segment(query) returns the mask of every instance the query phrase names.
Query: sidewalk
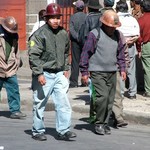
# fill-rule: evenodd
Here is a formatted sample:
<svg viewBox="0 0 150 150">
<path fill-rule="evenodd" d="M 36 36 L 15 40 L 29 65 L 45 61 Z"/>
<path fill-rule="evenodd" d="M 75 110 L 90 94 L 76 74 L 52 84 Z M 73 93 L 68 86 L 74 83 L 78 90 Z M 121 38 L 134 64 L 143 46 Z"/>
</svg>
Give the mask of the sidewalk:
<svg viewBox="0 0 150 150">
<path fill-rule="evenodd" d="M 144 98 L 142 95 L 138 94 L 137 95 L 137 99 L 135 100 L 131 100 L 125 97 L 123 101 L 125 118 L 126 120 L 131 121 L 138 123 L 145 124 L 150 124 L 150 98 Z M 30 90 L 31 82 L 31 70 L 28 68 L 30 67 L 23 67 L 19 69 L 18 74 L 19 83 L 21 98 L 21 103 L 22 111 L 32 111 L 32 91 Z M 76 88 L 73 88 L 69 89 L 69 93 L 68 94 L 70 102 L 71 103 L 73 112 L 83 113 L 87 114 L 87 118 L 88 117 L 89 109 L 89 104 L 87 104 L 85 103 L 89 101 L 89 97 L 88 88 L 86 87 L 80 87 Z M 0 106 L 0 110 L 8 110 L 7 98 L 5 89 L 3 89 L 1 93 L 1 99 Z M 47 105 L 46 110 L 47 111 L 55 110 L 54 109 L 52 101 L 53 100 L 50 100 Z"/>
</svg>

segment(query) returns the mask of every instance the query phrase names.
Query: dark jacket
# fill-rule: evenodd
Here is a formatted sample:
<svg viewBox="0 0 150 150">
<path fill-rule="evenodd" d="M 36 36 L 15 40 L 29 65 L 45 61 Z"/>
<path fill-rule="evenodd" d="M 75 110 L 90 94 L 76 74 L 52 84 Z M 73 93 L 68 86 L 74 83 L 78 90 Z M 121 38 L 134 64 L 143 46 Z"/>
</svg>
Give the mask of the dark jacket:
<svg viewBox="0 0 150 150">
<path fill-rule="evenodd" d="M 78 12 L 74 14 L 70 17 L 70 39 L 73 41 L 78 41 L 78 37 L 79 31 L 81 27 L 81 26 L 84 22 L 86 17 L 86 14 L 83 12 Z"/>
<path fill-rule="evenodd" d="M 86 40 L 88 35 L 91 30 L 97 27 L 101 26 L 101 22 L 99 20 L 100 16 L 102 15 L 101 12 L 92 12 L 88 14 L 85 20 L 85 22 L 80 29 L 79 36 L 79 41 L 81 45 L 84 45 L 85 40 Z"/>
<path fill-rule="evenodd" d="M 51 73 L 56 72 L 69 70 L 69 60 L 68 62 L 69 51 L 70 45 L 68 33 L 61 27 L 60 27 L 57 29 L 53 29 L 47 24 L 44 25 L 36 31 L 33 34 L 30 39 L 29 44 L 29 52 L 28 50 L 29 56 L 29 60 L 30 66 L 32 70 L 33 75 L 38 75 L 43 74 L 43 71 L 47 71 Z"/>
</svg>

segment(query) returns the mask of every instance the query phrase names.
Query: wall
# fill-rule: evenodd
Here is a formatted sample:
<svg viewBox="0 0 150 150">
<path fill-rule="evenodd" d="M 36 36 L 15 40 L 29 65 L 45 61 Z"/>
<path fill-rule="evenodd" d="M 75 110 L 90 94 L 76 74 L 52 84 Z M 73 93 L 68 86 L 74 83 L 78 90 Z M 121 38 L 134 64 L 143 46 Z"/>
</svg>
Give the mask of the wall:
<svg viewBox="0 0 150 150">
<path fill-rule="evenodd" d="M 25 50 L 26 48 L 26 18 L 25 16 L 26 12 L 25 7 L 26 9 L 25 4 L 25 0 L 18 0 L 20 1 L 16 0 L 11 1 L 9 0 L 3 0 L 3 1 L 1 0 L 0 3 L 0 17 L 4 17 L 4 18 L 8 16 L 12 16 L 17 20 L 19 29 L 19 47 L 21 50 Z"/>
</svg>

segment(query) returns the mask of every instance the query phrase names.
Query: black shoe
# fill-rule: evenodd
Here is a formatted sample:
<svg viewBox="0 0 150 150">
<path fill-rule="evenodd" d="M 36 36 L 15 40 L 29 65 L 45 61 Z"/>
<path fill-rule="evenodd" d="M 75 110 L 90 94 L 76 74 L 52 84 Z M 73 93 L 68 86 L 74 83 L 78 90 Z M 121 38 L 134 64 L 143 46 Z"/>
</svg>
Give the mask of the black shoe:
<svg viewBox="0 0 150 150">
<path fill-rule="evenodd" d="M 57 140 L 59 140 L 70 141 L 70 138 L 74 138 L 77 137 L 76 133 L 69 131 L 66 132 L 66 133 L 62 135 L 63 134 L 58 134 Z"/>
<path fill-rule="evenodd" d="M 12 113 L 10 116 L 11 119 L 24 119 L 26 116 L 27 115 L 21 112 L 14 112 L 16 113 Z"/>
<path fill-rule="evenodd" d="M 83 84 L 81 84 L 80 87 L 87 87 L 87 85 Z"/>
<path fill-rule="evenodd" d="M 104 135 L 105 134 L 104 125 L 102 124 L 96 124 L 95 129 L 95 133 L 100 135 Z"/>
<path fill-rule="evenodd" d="M 123 127 L 128 125 L 128 123 L 123 120 L 122 121 L 118 121 L 117 123 L 117 127 Z"/>
<path fill-rule="evenodd" d="M 70 83 L 69 88 L 77 88 L 79 86 L 77 85 L 71 85 Z"/>
<path fill-rule="evenodd" d="M 40 141 L 46 141 L 47 139 L 47 138 L 44 133 L 40 133 L 42 134 L 37 134 L 31 137 L 34 139 Z"/>
<path fill-rule="evenodd" d="M 143 97 L 145 97 L 150 98 L 150 94 L 149 94 L 145 92 L 143 95 Z"/>
<path fill-rule="evenodd" d="M 136 99 L 136 95 L 132 95 L 134 96 L 130 96 L 127 98 L 134 100 L 132 99 Z"/>
<path fill-rule="evenodd" d="M 109 126 L 108 125 L 104 125 L 104 128 L 105 134 L 110 135 L 111 134 L 111 130 Z"/>
</svg>

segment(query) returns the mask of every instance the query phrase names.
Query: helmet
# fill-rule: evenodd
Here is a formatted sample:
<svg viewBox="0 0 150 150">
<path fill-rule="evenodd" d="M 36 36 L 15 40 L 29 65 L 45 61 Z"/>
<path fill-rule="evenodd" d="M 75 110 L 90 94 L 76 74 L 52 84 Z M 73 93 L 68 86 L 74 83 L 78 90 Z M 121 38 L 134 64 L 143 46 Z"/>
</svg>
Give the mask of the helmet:
<svg viewBox="0 0 150 150">
<path fill-rule="evenodd" d="M 17 22 L 15 18 L 11 16 L 7 17 L 1 21 L 1 24 L 4 29 L 11 33 L 17 33 L 18 31 L 18 26 Z"/>
<path fill-rule="evenodd" d="M 119 18 L 116 12 L 112 10 L 106 10 L 100 18 L 100 21 L 104 24 L 110 27 L 120 27 L 121 25 L 121 21 L 120 23 Z"/>
<path fill-rule="evenodd" d="M 87 7 L 94 9 L 98 9 L 102 8 L 102 6 L 99 2 L 99 0 L 88 0 L 88 2 L 86 4 Z"/>
<path fill-rule="evenodd" d="M 44 16 L 52 16 L 57 15 L 61 16 L 62 14 L 61 15 L 61 10 L 59 5 L 55 3 L 52 3 L 48 5 L 46 9 L 46 12 Z"/>
</svg>

